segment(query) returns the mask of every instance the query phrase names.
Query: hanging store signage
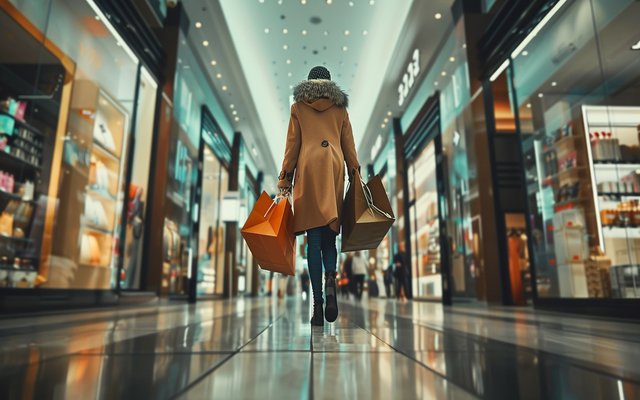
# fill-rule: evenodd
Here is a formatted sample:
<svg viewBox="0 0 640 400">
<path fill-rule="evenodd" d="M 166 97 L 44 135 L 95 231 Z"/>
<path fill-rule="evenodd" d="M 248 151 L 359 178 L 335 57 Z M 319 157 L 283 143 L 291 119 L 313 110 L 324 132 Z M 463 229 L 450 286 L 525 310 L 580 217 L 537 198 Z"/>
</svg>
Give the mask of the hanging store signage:
<svg viewBox="0 0 640 400">
<path fill-rule="evenodd" d="M 404 75 L 400 84 L 398 88 L 399 98 L 398 105 L 402 106 L 410 91 L 413 86 L 420 71 L 419 60 L 420 54 L 419 49 L 415 49 L 412 57 L 412 61 L 407 65 L 407 71 Z"/>
</svg>

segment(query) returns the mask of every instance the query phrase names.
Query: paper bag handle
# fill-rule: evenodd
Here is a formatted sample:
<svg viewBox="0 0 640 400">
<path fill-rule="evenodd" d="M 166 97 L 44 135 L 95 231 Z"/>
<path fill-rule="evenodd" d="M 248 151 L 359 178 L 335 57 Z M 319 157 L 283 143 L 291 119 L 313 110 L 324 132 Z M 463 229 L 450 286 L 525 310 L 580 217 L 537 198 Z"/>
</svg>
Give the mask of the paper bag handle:
<svg viewBox="0 0 640 400">
<path fill-rule="evenodd" d="M 365 199 L 370 212 L 373 215 L 375 211 L 384 216 L 392 220 L 392 216 L 388 213 L 380 209 L 376 206 L 374 204 L 372 195 L 369 188 L 363 180 L 361 176 L 360 177 L 360 182 L 363 188 Z"/>
<path fill-rule="evenodd" d="M 272 203 L 264 215 L 263 219 L 264 217 L 265 219 L 271 210 L 273 206 L 277 204 L 277 199 L 282 199 L 286 197 L 284 196 L 278 195 L 273 199 Z"/>
</svg>

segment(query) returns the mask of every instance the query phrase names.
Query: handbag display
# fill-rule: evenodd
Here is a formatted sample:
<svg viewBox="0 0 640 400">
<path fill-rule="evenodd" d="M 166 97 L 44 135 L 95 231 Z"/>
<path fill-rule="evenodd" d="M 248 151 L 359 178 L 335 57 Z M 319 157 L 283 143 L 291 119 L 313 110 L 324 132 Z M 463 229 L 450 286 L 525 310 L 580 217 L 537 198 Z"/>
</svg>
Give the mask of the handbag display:
<svg viewBox="0 0 640 400">
<path fill-rule="evenodd" d="M 344 202 L 342 217 L 342 252 L 376 249 L 384 238 L 395 221 L 392 209 L 381 179 L 378 175 L 365 184 L 357 170 L 353 182 L 349 187 Z"/>
<path fill-rule="evenodd" d="M 12 236 L 13 232 L 13 225 L 14 219 L 13 214 L 7 212 L 3 212 L 0 216 L 0 234 L 6 236 Z"/>
<path fill-rule="evenodd" d="M 296 240 L 293 230 L 293 212 L 290 202 L 286 199 L 277 203 L 264 191 L 255 205 L 242 229 L 241 233 L 254 257 L 257 262 L 262 269 L 294 276 L 295 272 L 295 244 Z"/>
</svg>

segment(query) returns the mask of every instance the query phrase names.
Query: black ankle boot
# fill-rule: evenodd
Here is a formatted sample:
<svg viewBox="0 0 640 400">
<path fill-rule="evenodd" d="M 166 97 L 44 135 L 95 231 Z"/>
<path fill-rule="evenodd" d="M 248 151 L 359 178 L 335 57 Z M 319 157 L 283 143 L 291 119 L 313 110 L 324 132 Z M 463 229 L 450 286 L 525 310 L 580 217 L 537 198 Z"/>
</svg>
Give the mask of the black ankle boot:
<svg viewBox="0 0 640 400">
<path fill-rule="evenodd" d="M 310 322 L 312 326 L 323 326 L 324 324 L 323 309 L 323 300 L 317 301 L 314 300 L 313 315 Z"/>
<path fill-rule="evenodd" d="M 338 314 L 337 295 L 336 275 L 336 271 L 330 271 L 325 274 L 325 290 L 326 298 L 325 317 L 328 322 L 334 322 L 337 318 Z"/>
</svg>

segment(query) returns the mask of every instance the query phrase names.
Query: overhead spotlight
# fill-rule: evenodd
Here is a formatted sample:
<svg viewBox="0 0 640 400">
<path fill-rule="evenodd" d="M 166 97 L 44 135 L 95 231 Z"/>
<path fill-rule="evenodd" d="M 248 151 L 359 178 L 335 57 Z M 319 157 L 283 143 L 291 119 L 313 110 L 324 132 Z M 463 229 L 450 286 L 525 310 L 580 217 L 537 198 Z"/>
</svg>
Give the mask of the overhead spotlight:
<svg viewBox="0 0 640 400">
<path fill-rule="evenodd" d="M 332 4 L 332 0 L 326 0 L 327 5 L 328 4 Z"/>
<path fill-rule="evenodd" d="M 347 49 L 347 46 L 345 46 L 341 49 L 343 49 L 343 51 L 347 51 L 348 47 Z"/>
<path fill-rule="evenodd" d="M 345 30 L 344 34 L 347 35 L 349 35 L 350 31 L 349 33 L 349 30 Z"/>
<path fill-rule="evenodd" d="M 463 49 L 466 49 L 467 47 L 466 43 L 465 45 L 464 43 L 462 46 Z"/>
<path fill-rule="evenodd" d="M 385 118 L 384 121 L 386 124 L 388 122 L 388 118 Z"/>
<path fill-rule="evenodd" d="M 288 76 L 291 77 L 292 75 L 291 71 L 290 73 L 289 71 Z"/>
<path fill-rule="evenodd" d="M 225 91 L 227 90 L 227 86 L 222 86 L 222 90 Z"/>
<path fill-rule="evenodd" d="M 283 34 L 287 34 L 288 33 L 288 29 L 283 29 Z"/>
<path fill-rule="evenodd" d="M 552 82 L 551 85 L 555 87 L 556 85 L 557 87 L 557 82 Z"/>
<path fill-rule="evenodd" d="M 264 0 L 259 0 L 260 3 L 264 3 Z"/>
<path fill-rule="evenodd" d="M 217 63 L 214 59 L 213 61 L 212 59 L 211 64 L 213 66 L 217 65 Z"/>
<path fill-rule="evenodd" d="M 232 109 L 236 108 L 235 107 L 234 104 L 231 104 L 230 107 Z"/>
<path fill-rule="evenodd" d="M 235 117 L 235 121 L 239 121 L 239 117 Z"/>
<path fill-rule="evenodd" d="M 292 89 L 293 89 L 293 85 L 289 85 L 289 88 Z"/>
<path fill-rule="evenodd" d="M 392 112 L 390 111 L 388 111 L 387 115 L 391 116 L 392 114 Z"/>
<path fill-rule="evenodd" d="M 349 6 L 353 7 L 354 3 L 353 2 L 349 2 Z"/>
<path fill-rule="evenodd" d="M 435 19 L 439 19 L 438 20 L 442 18 L 442 14 L 440 13 L 436 13 L 435 15 Z"/>
<path fill-rule="evenodd" d="M 307 33 L 306 29 L 305 31 L 304 29 L 302 32 L 303 35 L 306 35 Z"/>
<path fill-rule="evenodd" d="M 287 44 L 286 46 L 285 44 L 283 47 L 284 50 L 287 50 L 288 48 Z"/>
<path fill-rule="evenodd" d="M 447 74 L 446 71 L 442 71 L 441 75 L 444 76 L 448 75 Z"/>
<path fill-rule="evenodd" d="M 381 128 L 385 128 L 386 126 L 387 125 L 383 124 L 382 123 Z"/>
<path fill-rule="evenodd" d="M 219 72 L 216 76 L 218 76 L 216 77 L 220 79 L 222 77 L 220 73 Z"/>
<path fill-rule="evenodd" d="M 455 58 L 454 57 L 450 57 L 449 61 L 450 59 L 450 62 L 454 62 L 455 60 Z"/>
<path fill-rule="evenodd" d="M 438 86 L 439 84 L 438 80 L 437 82 L 436 80 L 434 83 L 435 86 Z"/>
<path fill-rule="evenodd" d="M 205 46 L 205 47 L 209 45 L 209 42 L 205 40 L 204 42 L 203 40 L 203 46 Z"/>
<path fill-rule="evenodd" d="M 369 33 L 366 31 L 367 30 L 363 31 L 363 35 L 367 35 Z"/>
<path fill-rule="evenodd" d="M 291 60 L 287 60 L 286 62 L 287 64 L 291 64 Z"/>
<path fill-rule="evenodd" d="M 525 106 L 527 106 L 527 108 L 531 108 L 533 106 L 529 103 Z"/>
<path fill-rule="evenodd" d="M 265 33 L 269 33 L 269 29 L 267 27 L 264 31 Z"/>
<path fill-rule="evenodd" d="M 544 96 L 543 93 L 539 93 L 538 96 L 540 98 L 542 98 Z"/>
<path fill-rule="evenodd" d="M 324 35 L 327 36 L 329 34 L 328 31 L 324 31 Z"/>
<path fill-rule="evenodd" d="M 232 113 L 234 115 L 238 114 L 236 113 L 238 112 L 234 110 Z"/>
<path fill-rule="evenodd" d="M 376 3 L 374 2 L 376 1 L 372 0 L 368 3 L 371 5 L 374 5 Z"/>
<path fill-rule="evenodd" d="M 307 1 L 305 0 L 301 0 L 301 4 L 303 4 L 303 5 L 307 3 Z"/>
<path fill-rule="evenodd" d="M 201 28 L 202 26 L 203 25 L 199 22 L 196 22 L 195 24 L 196 28 Z"/>
<path fill-rule="evenodd" d="M 528 51 L 523 51 L 522 54 L 524 56 L 528 56 L 529 52 L 528 54 Z"/>
</svg>

